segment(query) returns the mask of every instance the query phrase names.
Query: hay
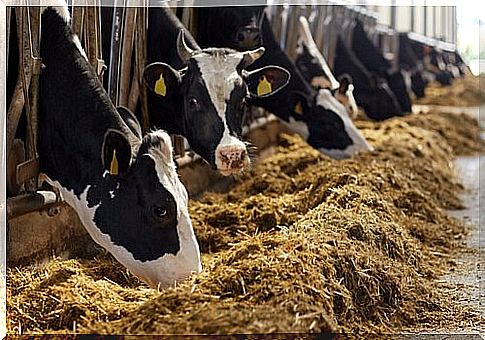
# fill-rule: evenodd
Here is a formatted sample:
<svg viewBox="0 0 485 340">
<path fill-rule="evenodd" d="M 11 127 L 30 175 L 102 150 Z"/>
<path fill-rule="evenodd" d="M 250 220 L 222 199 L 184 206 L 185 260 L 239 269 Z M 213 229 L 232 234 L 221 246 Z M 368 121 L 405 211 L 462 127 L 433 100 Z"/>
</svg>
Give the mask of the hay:
<svg viewBox="0 0 485 340">
<path fill-rule="evenodd" d="M 464 78 L 459 78 L 454 80 L 451 86 L 443 86 L 436 82 L 431 83 L 425 90 L 425 97 L 421 98 L 416 101 L 417 104 L 430 105 L 459 106 L 479 106 L 485 102 L 485 90 L 479 85 L 483 80 L 483 75 L 478 77 L 469 75 Z"/>
<path fill-rule="evenodd" d="M 344 332 L 389 332 L 430 327 L 451 328 L 466 322 L 478 322 L 478 316 L 455 303 L 452 296 L 441 293 L 434 280 L 453 265 L 452 257 L 460 250 L 467 231 L 462 225 L 447 216 L 444 209 L 461 207 L 457 194 L 462 187 L 454 181 L 452 158 L 456 152 L 472 152 L 480 149 L 475 133 L 477 122 L 463 118 L 460 129 L 451 129 L 459 117 L 443 114 L 423 114 L 379 123 L 357 122 L 364 134 L 376 148 L 374 152 L 360 155 L 351 160 L 333 161 L 315 151 L 296 136 L 283 136 L 277 153 L 237 180 L 236 186 L 227 194 L 208 193 L 199 200 L 190 202 L 191 214 L 203 255 L 204 272 L 172 289 L 160 292 L 148 289 L 105 253 L 95 260 L 53 260 L 45 267 L 27 267 L 8 270 L 8 329 L 10 333 L 25 332 L 72 332 L 74 327 L 80 332 L 145 334 L 246 333 L 325 331 Z M 468 141 L 460 147 L 457 141 Z"/>
</svg>

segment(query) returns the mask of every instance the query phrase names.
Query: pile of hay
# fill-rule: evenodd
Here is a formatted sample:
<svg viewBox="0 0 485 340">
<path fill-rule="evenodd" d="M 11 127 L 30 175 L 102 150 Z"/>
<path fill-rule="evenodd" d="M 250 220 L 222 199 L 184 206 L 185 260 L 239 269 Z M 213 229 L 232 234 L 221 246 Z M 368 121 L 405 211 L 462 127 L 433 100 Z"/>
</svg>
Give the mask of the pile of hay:
<svg viewBox="0 0 485 340">
<path fill-rule="evenodd" d="M 455 303 L 451 296 L 443 294 L 433 281 L 453 265 L 452 257 L 460 250 L 467 230 L 442 210 L 462 206 L 456 195 L 462 187 L 454 181 L 452 158 L 455 153 L 481 149 L 476 135 L 468 133 L 477 129 L 476 121 L 462 119 L 460 128 L 455 128 L 457 117 L 444 114 L 423 114 L 379 123 L 358 122 L 364 134 L 376 148 L 374 152 L 360 155 L 351 160 L 335 161 L 321 155 L 295 136 L 283 136 L 278 151 L 239 179 L 233 190 L 225 194 L 208 193 L 199 200 L 190 202 L 191 214 L 203 255 L 204 272 L 172 289 L 161 292 L 148 289 L 105 253 L 94 260 L 53 260 L 45 268 L 27 267 L 8 270 L 8 332 L 84 332 L 129 334 L 306 332 L 310 331 L 357 332 L 392 332 L 419 327 L 450 328 L 465 322 L 478 322 L 478 316 Z M 467 141 L 461 145 L 446 140 Z"/>
<path fill-rule="evenodd" d="M 451 86 L 443 86 L 436 82 L 429 84 L 425 91 L 425 97 L 421 98 L 416 101 L 417 104 L 430 105 L 459 106 L 463 107 L 466 106 L 479 106 L 485 102 L 485 89 L 479 85 L 482 83 L 484 75 L 478 77 L 471 75 L 469 75 L 464 78 L 459 78 L 454 80 Z"/>
</svg>

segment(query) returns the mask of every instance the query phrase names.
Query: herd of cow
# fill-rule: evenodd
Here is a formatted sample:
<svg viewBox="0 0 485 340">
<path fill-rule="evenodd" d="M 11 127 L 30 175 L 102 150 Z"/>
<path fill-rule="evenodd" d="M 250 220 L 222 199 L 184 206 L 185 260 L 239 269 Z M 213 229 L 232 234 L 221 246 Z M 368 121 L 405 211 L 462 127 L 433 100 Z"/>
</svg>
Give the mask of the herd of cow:
<svg viewBox="0 0 485 340">
<path fill-rule="evenodd" d="M 188 195 L 178 176 L 169 133 L 184 136 L 193 150 L 223 175 L 237 174 L 249 167 L 248 144 L 242 140 L 243 117 L 248 105 L 264 108 L 278 117 L 292 129 L 303 136 L 311 146 L 334 158 L 341 159 L 371 148 L 350 119 L 357 113 L 357 106 L 362 107 L 370 119 L 381 120 L 411 111 L 410 93 L 423 97 L 426 84 L 432 78 L 446 84 L 464 72 L 464 64 L 457 54 L 445 53 L 412 41 L 404 33 L 400 38 L 399 69 L 394 68 L 368 38 L 362 24 L 355 22 L 351 46 L 347 46 L 342 36 L 338 37 L 333 74 L 312 38 L 308 23 L 304 17 L 300 18 L 300 38 L 296 62 L 292 62 L 278 45 L 263 7 L 200 8 L 197 42 L 168 7 L 149 8 L 147 47 L 147 64 L 142 78 L 148 89 L 148 108 L 152 131 L 143 136 L 136 114 L 123 107 L 115 107 L 88 61 L 77 36 L 71 31 L 69 10 L 63 0 L 57 0 L 60 7 L 47 7 L 42 14 L 40 53 L 43 65 L 40 81 L 39 126 L 39 143 L 40 169 L 49 183 L 58 189 L 67 203 L 74 208 L 92 238 L 134 274 L 152 286 L 167 287 L 195 272 L 201 272 L 200 254 L 188 211 Z M 103 7 L 103 16 L 113 14 Z M 109 64 L 109 54 L 103 54 Z"/>
</svg>

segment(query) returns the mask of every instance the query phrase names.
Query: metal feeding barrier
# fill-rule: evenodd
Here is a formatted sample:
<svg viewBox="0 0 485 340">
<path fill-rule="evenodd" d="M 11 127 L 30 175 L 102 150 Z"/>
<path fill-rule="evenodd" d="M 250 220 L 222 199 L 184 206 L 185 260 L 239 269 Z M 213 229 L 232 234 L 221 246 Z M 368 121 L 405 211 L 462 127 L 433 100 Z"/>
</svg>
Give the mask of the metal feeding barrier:
<svg viewBox="0 0 485 340">
<path fill-rule="evenodd" d="M 60 200 L 58 195 L 53 196 L 43 189 L 39 191 L 38 175 L 39 169 L 39 158 L 37 153 L 39 77 L 42 65 L 39 53 L 41 20 L 39 7 L 7 7 L 7 60 L 12 57 L 14 50 L 18 50 L 17 78 L 7 115 L 6 143 L 7 147 L 7 181 L 9 218 L 44 208 Z M 111 23 L 102 22 L 100 0 L 95 0 L 94 6 L 79 6 L 83 0 L 69 0 L 72 14 L 72 29 L 79 37 L 93 68 L 102 82 L 107 80 L 108 93 L 114 104 L 126 106 L 131 110 L 140 112 L 140 122 L 143 132 L 147 132 L 150 126 L 145 86 L 142 81 L 143 70 L 146 65 L 146 56 L 149 0 L 134 4 L 127 0 L 113 0 L 113 18 Z M 334 1 L 318 5 L 316 0 L 306 5 L 283 5 L 267 6 L 266 11 L 276 38 L 291 59 L 295 59 L 298 36 L 298 19 L 302 15 L 308 18 L 311 31 L 317 45 L 331 67 L 335 57 L 335 48 L 338 35 L 342 34 L 346 42 L 350 43 L 355 19 L 360 19 L 371 39 L 387 56 L 398 55 L 398 33 L 394 27 L 399 17 L 391 7 L 391 24 L 383 25 L 378 23 L 378 13 L 373 6 L 337 5 Z M 171 8 L 197 40 L 198 7 L 189 7 L 194 1 L 170 1 Z M 409 38 L 447 51 L 455 51 L 454 44 L 411 32 Z M 110 61 L 107 68 L 103 58 L 102 29 L 107 26 L 111 27 Z M 181 158 L 185 156 L 189 146 L 182 137 L 172 136 L 176 157 Z M 22 114 L 26 117 L 25 131 L 17 134 Z M 415 26 L 415 17 L 411 15 L 410 28 Z M 244 131 L 248 131 L 251 122 L 249 119 Z M 26 135 L 23 139 L 15 137 L 19 135 Z M 10 37 L 15 31 L 16 37 Z M 107 71 L 107 77 L 102 76 Z"/>
</svg>

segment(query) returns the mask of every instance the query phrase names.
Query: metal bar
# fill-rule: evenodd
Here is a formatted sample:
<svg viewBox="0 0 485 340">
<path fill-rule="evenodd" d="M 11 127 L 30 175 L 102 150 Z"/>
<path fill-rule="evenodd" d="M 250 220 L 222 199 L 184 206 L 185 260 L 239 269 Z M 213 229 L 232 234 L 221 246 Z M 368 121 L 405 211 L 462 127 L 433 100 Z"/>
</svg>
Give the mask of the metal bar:
<svg viewBox="0 0 485 340">
<path fill-rule="evenodd" d="M 146 1 L 144 1 L 143 7 L 139 9 L 137 25 L 137 49 L 136 60 L 138 72 L 138 84 L 140 93 L 139 93 L 141 113 L 141 124 L 142 130 L 145 134 L 149 130 L 150 126 L 149 120 L 147 98 L 146 87 L 141 85 L 142 83 L 142 76 L 146 61 L 146 37 L 148 26 L 148 16 L 147 12 Z"/>
<path fill-rule="evenodd" d="M 123 30 L 122 51 L 121 66 L 119 84 L 119 92 L 118 105 L 127 106 L 128 102 L 130 85 L 130 80 L 132 60 L 132 56 L 134 37 L 136 21 L 136 8 L 126 8 L 125 11 Z"/>
<path fill-rule="evenodd" d="M 424 34 L 426 37 L 428 33 L 427 30 L 427 11 L 426 0 L 424 0 L 424 14 L 423 18 L 424 22 L 423 21 L 424 27 Z"/>
<path fill-rule="evenodd" d="M 97 46 L 97 23 L 96 6 L 91 6 L 86 8 L 85 9 L 85 18 L 84 23 L 85 39 L 85 48 L 89 63 L 92 65 L 93 69 L 97 70 L 97 50 L 96 52 Z"/>
<path fill-rule="evenodd" d="M 27 115 L 27 128 L 26 149 L 27 159 L 31 160 L 37 158 L 38 123 L 39 99 L 39 79 L 41 67 L 40 52 L 40 43 L 39 39 L 40 33 L 40 7 L 32 7 L 28 9 L 27 16 L 28 14 L 31 22 L 28 22 L 30 30 L 30 46 L 29 57 L 31 58 L 32 66 L 32 72 L 31 81 L 29 89 L 29 98 L 30 108 L 26 109 Z M 26 182 L 26 187 L 28 191 L 33 191 L 37 189 L 37 182 Z M 31 173 L 36 177 L 38 173 Z"/>
<path fill-rule="evenodd" d="M 29 62 L 30 56 L 23 55 L 25 50 L 30 51 L 29 43 L 23 38 L 24 30 L 24 25 L 22 17 L 23 13 L 23 8 L 18 7 L 16 10 L 17 29 L 19 49 L 19 68 L 18 77 L 11 104 L 7 113 L 7 129 L 6 133 L 7 137 L 6 150 L 7 158 L 9 157 L 11 148 L 18 124 L 26 99 L 25 97 L 24 86 L 29 87 L 32 73 L 32 64 Z"/>
<path fill-rule="evenodd" d="M 49 207 L 59 202 L 60 200 L 55 192 L 49 191 L 39 191 L 29 194 L 21 195 L 7 199 L 7 220 L 16 217 L 32 212 L 41 210 Z"/>
<path fill-rule="evenodd" d="M 109 68 L 108 83 L 108 93 L 112 101 L 116 105 L 118 105 L 118 95 L 119 77 L 119 73 L 121 45 L 121 36 L 123 31 L 122 24 L 123 24 L 124 8 L 119 6 L 123 4 L 123 0 L 116 0 L 115 3 L 112 28 L 110 56 L 111 56 Z"/>
</svg>

